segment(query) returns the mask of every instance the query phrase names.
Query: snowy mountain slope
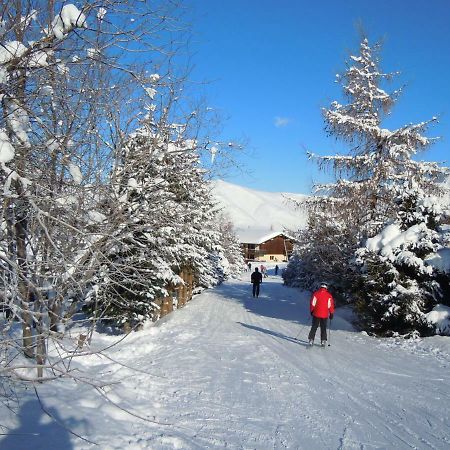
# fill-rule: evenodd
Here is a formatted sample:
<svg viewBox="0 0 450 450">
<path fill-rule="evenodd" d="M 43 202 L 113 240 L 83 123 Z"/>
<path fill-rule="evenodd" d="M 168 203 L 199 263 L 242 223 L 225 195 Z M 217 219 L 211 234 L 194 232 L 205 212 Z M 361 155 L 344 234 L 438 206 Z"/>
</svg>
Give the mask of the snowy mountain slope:
<svg viewBox="0 0 450 450">
<path fill-rule="evenodd" d="M 279 277 L 272 276 L 264 280 L 261 297 L 255 300 L 250 296 L 249 273 L 242 278 L 205 292 L 160 322 L 130 335 L 123 341 L 104 351 L 105 357 L 93 355 L 72 362 L 72 369 L 81 369 L 93 385 L 72 382 L 68 380 L 36 386 L 46 410 L 67 427 L 63 428 L 45 414 L 29 391 L 17 417 L 5 410 L 0 411 L 4 436 L 0 437 L 0 449 L 128 449 L 133 450 L 276 449 L 448 449 L 450 445 L 450 380 L 447 375 L 450 365 L 450 339 L 438 336 L 419 340 L 376 339 L 354 331 L 341 312 L 337 311 L 331 331 L 331 348 L 307 347 L 306 338 L 310 324 L 307 293 L 283 286 Z M 92 346 L 105 347 L 113 343 L 118 337 L 96 335 Z M 70 434 L 67 429 L 71 430 L 98 446 Z M 105 385 L 95 390 L 93 383 Z"/>
<path fill-rule="evenodd" d="M 282 231 L 286 228 L 292 230 L 296 230 L 302 227 L 306 222 L 306 218 L 303 212 L 295 209 L 292 203 L 288 202 L 287 197 L 300 201 L 307 197 L 301 194 L 279 193 L 274 193 L 254 190 L 220 180 L 213 181 L 213 193 L 216 199 L 230 218 L 237 230 L 259 229 L 260 230 Z"/>
</svg>

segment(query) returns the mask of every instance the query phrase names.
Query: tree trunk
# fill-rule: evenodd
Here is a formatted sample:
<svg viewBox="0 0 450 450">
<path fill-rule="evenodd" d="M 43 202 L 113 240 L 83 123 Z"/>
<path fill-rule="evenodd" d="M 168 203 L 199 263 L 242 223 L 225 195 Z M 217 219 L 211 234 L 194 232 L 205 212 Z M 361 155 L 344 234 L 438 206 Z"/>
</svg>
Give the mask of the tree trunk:
<svg viewBox="0 0 450 450">
<path fill-rule="evenodd" d="M 19 267 L 18 282 L 18 288 L 20 299 L 20 304 L 22 312 L 23 349 L 25 356 L 32 358 L 34 352 L 33 347 L 32 316 L 30 310 L 30 290 L 27 281 L 27 267 L 26 244 L 26 230 L 27 222 L 21 210 L 16 219 L 15 227 L 17 255 L 18 267 Z"/>
</svg>

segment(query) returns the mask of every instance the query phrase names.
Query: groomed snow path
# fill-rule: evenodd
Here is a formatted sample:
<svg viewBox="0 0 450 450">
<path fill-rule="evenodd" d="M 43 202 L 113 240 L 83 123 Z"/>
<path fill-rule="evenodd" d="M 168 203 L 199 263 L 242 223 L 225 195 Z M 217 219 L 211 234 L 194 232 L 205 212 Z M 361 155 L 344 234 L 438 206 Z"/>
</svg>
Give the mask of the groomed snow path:
<svg viewBox="0 0 450 450">
<path fill-rule="evenodd" d="M 252 298 L 248 272 L 241 280 L 228 282 L 196 297 L 184 308 L 175 312 L 157 324 L 131 335 L 106 352 L 112 360 L 95 356 L 79 361 L 80 369 L 103 381 L 118 381 L 104 390 L 109 400 L 105 401 L 91 386 L 68 381 L 37 387 L 42 399 L 49 411 L 69 428 L 97 445 L 90 444 L 70 434 L 42 413 L 32 399 L 15 420 L 13 433 L 32 432 L 38 436 L 8 435 L 0 448 L 71 449 L 307 449 L 450 449 L 450 415 L 449 338 L 439 337 L 413 341 L 373 338 L 353 330 L 342 312 L 336 314 L 331 332 L 331 346 L 308 348 L 307 342 L 310 320 L 308 309 L 309 294 L 282 285 L 280 277 L 271 276 L 263 281 L 260 298 Z M 116 337 L 97 335 L 93 346 L 110 345 Z"/>
</svg>

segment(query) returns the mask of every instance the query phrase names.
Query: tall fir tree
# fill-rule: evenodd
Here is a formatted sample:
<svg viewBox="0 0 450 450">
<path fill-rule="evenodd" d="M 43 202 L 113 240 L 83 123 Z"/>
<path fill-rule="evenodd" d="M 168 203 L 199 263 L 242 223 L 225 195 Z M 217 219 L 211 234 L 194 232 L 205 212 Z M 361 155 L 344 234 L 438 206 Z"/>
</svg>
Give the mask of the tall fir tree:
<svg viewBox="0 0 450 450">
<path fill-rule="evenodd" d="M 196 140 L 186 138 L 186 125 L 167 123 L 167 115 L 163 114 L 157 118 L 151 110 L 138 130 L 126 140 L 117 163 L 112 182 L 115 187 L 115 199 L 110 211 L 118 217 L 115 221 L 120 224 L 107 242 L 101 267 L 92 282 L 92 288 L 89 300 L 90 309 L 101 318 L 119 326 L 127 324 L 133 327 L 148 319 L 156 320 L 160 313 L 158 298 L 167 296 L 184 282 L 180 275 L 184 273 L 193 274 L 193 287 L 201 289 L 213 286 L 222 281 L 224 274 L 223 264 L 219 256 L 223 253 L 220 233 L 215 226 L 216 212 L 204 170 L 200 167 L 200 160 Z"/>
<path fill-rule="evenodd" d="M 435 140 L 422 135 L 436 118 L 417 124 L 411 124 L 392 130 L 382 127 L 382 120 L 389 114 L 401 91 L 386 92 L 384 85 L 396 75 L 382 72 L 379 67 L 379 45 L 370 46 L 367 38 L 363 38 L 357 55 L 350 56 L 345 72 L 336 79 L 342 87 L 346 103 L 333 102 L 330 107 L 323 110 L 326 132 L 350 146 L 349 155 L 319 156 L 310 153 L 311 158 L 316 159 L 321 169 L 331 168 L 336 177 L 334 182 L 316 186 L 316 195 L 307 204 L 309 219 L 307 228 L 301 232 L 296 251 L 302 262 L 300 279 L 307 280 L 310 288 L 311 281 L 326 278 L 343 292 L 348 292 L 356 274 L 351 263 L 354 252 L 362 241 L 379 231 L 387 219 L 394 219 L 398 207 L 392 196 L 393 189 L 417 185 L 427 193 L 436 193 L 439 189 L 437 183 L 446 171 L 436 163 L 415 161 L 412 157 L 426 148 Z"/>
</svg>

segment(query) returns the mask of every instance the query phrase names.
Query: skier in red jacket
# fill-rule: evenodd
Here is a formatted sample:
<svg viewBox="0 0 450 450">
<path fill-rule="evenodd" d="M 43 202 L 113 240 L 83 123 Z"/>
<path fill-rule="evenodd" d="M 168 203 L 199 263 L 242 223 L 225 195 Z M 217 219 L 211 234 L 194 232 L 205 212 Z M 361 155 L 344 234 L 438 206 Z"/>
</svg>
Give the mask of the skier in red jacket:
<svg viewBox="0 0 450 450">
<path fill-rule="evenodd" d="M 326 283 L 321 283 L 319 290 L 315 291 L 312 296 L 310 302 L 310 312 L 313 318 L 312 321 L 312 326 L 308 337 L 310 345 L 313 345 L 313 343 L 317 329 L 320 323 L 321 333 L 321 345 L 325 346 L 327 339 L 326 329 L 328 316 L 332 320 L 334 312 L 334 299 L 327 289 L 328 287 Z"/>
</svg>

